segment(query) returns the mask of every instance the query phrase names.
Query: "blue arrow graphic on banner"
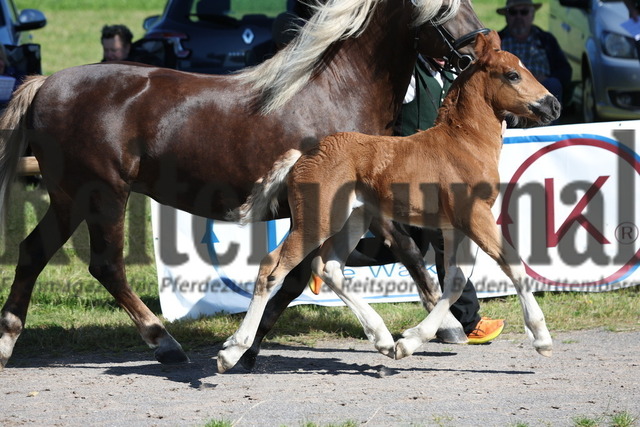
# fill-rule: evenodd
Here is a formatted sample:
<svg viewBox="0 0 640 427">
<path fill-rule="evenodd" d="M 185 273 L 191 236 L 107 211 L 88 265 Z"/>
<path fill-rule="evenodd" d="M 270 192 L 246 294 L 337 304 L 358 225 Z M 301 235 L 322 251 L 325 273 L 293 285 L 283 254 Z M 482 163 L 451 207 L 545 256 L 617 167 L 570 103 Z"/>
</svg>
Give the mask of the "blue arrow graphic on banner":
<svg viewBox="0 0 640 427">
<path fill-rule="evenodd" d="M 214 244 L 219 242 L 219 240 L 213 231 L 213 220 L 207 218 L 206 226 L 206 230 L 201 243 L 206 244 L 207 246 L 209 256 L 213 266 L 223 283 L 232 291 L 246 298 L 251 298 L 252 294 L 238 286 L 235 282 L 225 275 L 225 274 L 219 266 L 220 264 L 215 249 Z"/>
<path fill-rule="evenodd" d="M 209 256 L 213 267 L 224 284 L 232 291 L 246 298 L 252 298 L 252 293 L 248 292 L 240 287 L 230 278 L 225 274 L 220 265 L 215 249 L 214 244 L 220 242 L 213 230 L 214 220 L 207 219 L 206 226 L 206 230 L 201 242 L 202 244 L 206 244 Z M 268 251 L 270 252 L 276 248 L 287 236 L 288 232 L 278 241 L 277 236 L 276 221 L 268 221 L 266 225 Z M 310 302 L 315 300 L 303 294 L 297 297 L 295 301 L 305 301 Z"/>
</svg>

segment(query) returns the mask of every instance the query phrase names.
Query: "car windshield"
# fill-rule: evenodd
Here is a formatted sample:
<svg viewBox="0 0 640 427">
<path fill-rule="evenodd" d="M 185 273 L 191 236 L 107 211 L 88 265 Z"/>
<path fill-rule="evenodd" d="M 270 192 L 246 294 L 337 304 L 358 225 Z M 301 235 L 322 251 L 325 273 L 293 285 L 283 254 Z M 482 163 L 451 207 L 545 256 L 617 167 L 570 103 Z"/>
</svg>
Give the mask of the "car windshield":
<svg viewBox="0 0 640 427">
<path fill-rule="evenodd" d="M 286 10 L 286 0 L 263 0 L 259 1 L 251 0 L 192 0 L 190 10 L 190 16 L 193 21 L 204 20 L 213 16 L 226 15 L 235 18 L 240 18 L 245 15 L 254 14 L 261 14 L 273 17 Z"/>
</svg>

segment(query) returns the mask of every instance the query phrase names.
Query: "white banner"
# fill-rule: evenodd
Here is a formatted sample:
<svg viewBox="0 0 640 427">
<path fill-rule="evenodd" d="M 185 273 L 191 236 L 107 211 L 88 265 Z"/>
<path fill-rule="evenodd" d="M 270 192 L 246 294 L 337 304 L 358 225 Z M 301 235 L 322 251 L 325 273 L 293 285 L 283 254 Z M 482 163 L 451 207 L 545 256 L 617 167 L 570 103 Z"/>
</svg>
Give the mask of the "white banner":
<svg viewBox="0 0 640 427">
<path fill-rule="evenodd" d="M 504 236 L 517 247 L 530 275 L 544 284 L 531 284 L 535 291 L 558 290 L 599 291 L 631 286 L 640 283 L 640 243 L 639 235 L 640 213 L 637 196 L 640 185 L 640 160 L 636 132 L 640 126 L 640 121 L 571 125 L 507 131 L 500 161 L 501 196 L 492 209 Z M 236 224 L 197 217 L 153 202 L 152 219 L 161 304 L 164 316 L 170 320 L 222 312 L 233 313 L 247 310 L 260 260 L 282 240 L 289 228 L 289 219 L 240 226 Z M 403 264 L 388 265 L 345 269 L 349 290 L 358 293 L 369 302 L 398 302 L 418 300 L 417 290 Z M 493 260 L 472 245 L 470 250 L 477 255 L 471 279 L 481 298 L 516 293 L 511 284 Z M 341 301 L 324 285 L 319 296 L 307 289 L 293 304 L 343 305 Z M 434 277 L 433 251 L 429 251 L 425 264 Z"/>
</svg>

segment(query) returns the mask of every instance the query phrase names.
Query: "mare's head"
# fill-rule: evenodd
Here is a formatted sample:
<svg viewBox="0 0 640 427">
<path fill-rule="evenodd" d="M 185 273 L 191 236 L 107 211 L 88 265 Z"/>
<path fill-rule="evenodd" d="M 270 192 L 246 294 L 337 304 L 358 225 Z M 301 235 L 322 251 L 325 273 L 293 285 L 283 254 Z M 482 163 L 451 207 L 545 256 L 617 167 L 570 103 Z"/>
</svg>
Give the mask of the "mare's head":
<svg viewBox="0 0 640 427">
<path fill-rule="evenodd" d="M 493 31 L 487 35 L 479 34 L 476 39 L 475 50 L 477 60 L 468 72 L 478 71 L 478 67 L 484 79 L 485 92 L 490 100 L 494 109 L 502 119 L 511 117 L 513 122 L 523 121 L 531 126 L 548 124 L 559 117 L 561 110 L 560 103 L 532 74 L 515 55 L 500 49 L 500 37 Z"/>
<path fill-rule="evenodd" d="M 445 2 L 436 17 L 421 25 L 417 31 L 417 51 L 426 57 L 439 58 L 447 58 L 450 65 L 459 70 L 467 68 L 475 56 L 473 44 L 478 33 L 488 34 L 489 29 L 484 27 L 472 7 L 471 0 L 459 0 L 458 10 L 452 15 L 448 9 L 451 5 L 451 1 Z"/>
</svg>

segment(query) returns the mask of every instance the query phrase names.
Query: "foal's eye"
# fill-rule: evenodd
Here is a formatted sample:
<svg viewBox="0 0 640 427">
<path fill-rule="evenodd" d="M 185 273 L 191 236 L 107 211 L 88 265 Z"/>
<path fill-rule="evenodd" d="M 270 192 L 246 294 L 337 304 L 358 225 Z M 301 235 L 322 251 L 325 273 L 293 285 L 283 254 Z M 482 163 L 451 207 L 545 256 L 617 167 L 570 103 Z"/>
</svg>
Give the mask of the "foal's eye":
<svg viewBox="0 0 640 427">
<path fill-rule="evenodd" d="M 505 74 L 505 78 L 509 81 L 513 83 L 518 82 L 521 78 L 519 74 L 515 71 L 510 71 Z"/>
</svg>

